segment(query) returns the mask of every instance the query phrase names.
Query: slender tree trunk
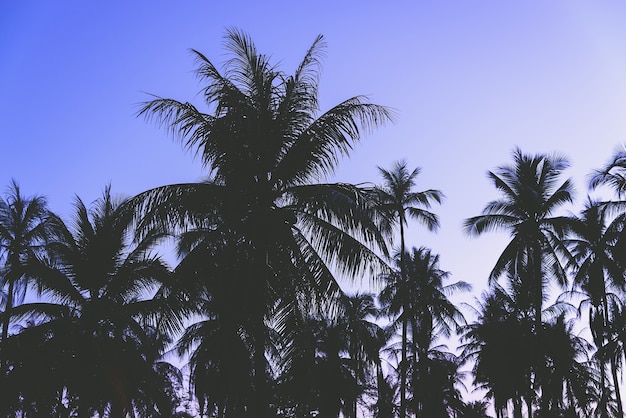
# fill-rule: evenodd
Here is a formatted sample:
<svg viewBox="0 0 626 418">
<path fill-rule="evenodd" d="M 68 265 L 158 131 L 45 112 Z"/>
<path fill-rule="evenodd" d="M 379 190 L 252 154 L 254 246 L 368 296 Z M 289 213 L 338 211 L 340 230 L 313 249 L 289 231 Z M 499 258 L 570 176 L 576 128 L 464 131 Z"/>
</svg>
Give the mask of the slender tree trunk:
<svg viewBox="0 0 626 418">
<path fill-rule="evenodd" d="M 609 384 L 606 375 L 606 368 L 605 359 L 599 356 L 597 360 L 599 365 L 600 373 L 601 390 L 599 408 L 599 415 L 603 417 L 608 415 L 608 398 Z M 593 341 L 598 350 L 604 343 L 605 331 L 606 331 L 605 324 L 605 318 L 602 319 L 602 329 L 600 330 L 595 329 L 594 322 L 594 310 L 592 307 L 589 311 L 589 316 L 588 320 L 592 335 Z M 604 300 L 602 306 L 604 309 Z M 596 315 L 599 314 L 596 310 Z"/>
<path fill-rule="evenodd" d="M 405 312 L 405 308 L 403 305 L 402 334 L 402 348 L 400 368 L 400 418 L 406 418 L 406 391 L 407 369 L 407 330 L 408 326 Z M 407 283 L 406 272 L 405 253 L 403 216 L 399 214 L 401 242 L 400 262 L 401 278 L 403 285 Z M 401 287 L 405 290 L 405 285 Z"/>
<path fill-rule="evenodd" d="M 10 322 L 11 313 L 13 305 L 14 281 L 10 279 L 8 289 L 7 299 L 5 307 L 5 317 L 2 326 L 2 345 L 0 348 L 0 352 L 2 355 L 0 361 L 0 370 L 3 374 L 4 372 L 7 360 L 7 357 L 5 352 L 8 335 L 8 331 Z"/>
<path fill-rule="evenodd" d="M 260 280 L 251 279 L 255 289 L 254 298 L 254 303 L 256 308 L 253 312 L 254 318 L 251 318 L 253 326 L 252 332 L 254 343 L 253 363 L 254 373 L 253 380 L 254 390 L 252 402 L 252 412 L 251 416 L 261 418 L 269 418 L 269 400 L 266 376 L 267 360 L 265 356 L 265 348 L 266 344 L 265 335 L 265 324 L 266 292 L 267 284 L 270 279 L 271 272 L 269 268 L 268 251 L 264 242 L 257 253 L 259 258 L 256 262 L 259 268 L 259 272 Z"/>
<path fill-rule="evenodd" d="M 542 339 L 543 331 L 542 313 L 543 299 L 543 278 L 541 250 L 538 246 L 533 246 L 531 259 L 530 261 L 532 270 L 534 284 L 532 292 L 534 299 L 533 303 L 534 307 L 534 314 L 535 342 L 534 346 L 535 354 L 535 358 L 543 358 L 543 343 Z M 532 369 L 529 378 L 529 390 L 528 397 L 526 401 L 528 414 L 528 418 L 532 418 L 533 414 L 532 405 L 532 395 L 537 392 L 538 386 L 542 383 L 539 378 L 541 371 L 538 369 L 543 368 L 543 364 L 531 364 Z M 545 394 L 541 390 L 541 397 L 543 398 Z"/>
<path fill-rule="evenodd" d="M 518 394 L 516 394 L 513 400 L 513 417 L 516 418 L 523 418 L 522 413 L 522 403 L 521 399 Z"/>
<path fill-rule="evenodd" d="M 532 400 L 530 396 L 531 394 L 532 396 L 532 391 L 530 395 L 529 393 L 529 397 L 526 399 L 527 415 L 528 418 L 532 418 L 533 414 L 532 404 Z"/>
<path fill-rule="evenodd" d="M 255 404 L 254 408 L 255 412 L 252 416 L 262 418 L 269 417 L 269 398 L 267 388 L 266 374 L 267 360 L 265 356 L 265 332 L 264 327 L 265 325 L 263 317 L 260 317 L 256 324 L 257 329 L 254 330 L 254 378 Z"/>
<path fill-rule="evenodd" d="M 624 417 L 624 413 L 620 390 L 620 385 L 617 370 L 618 367 L 614 356 L 611 356 L 610 363 L 611 370 L 615 393 L 618 410 L 618 416 Z M 606 290 L 607 289 L 603 288 L 602 303 L 604 311 L 602 337 L 603 341 L 606 338 L 609 320 L 608 303 L 606 296 Z"/>
<path fill-rule="evenodd" d="M 253 416 L 261 418 L 265 418 L 268 417 L 268 399 L 266 379 L 266 365 L 267 361 L 265 355 L 265 334 L 261 326 L 264 326 L 264 322 L 261 317 L 260 321 L 256 321 L 255 327 L 260 329 L 254 329 L 254 352 L 253 356 L 254 366 L 254 377 L 253 381 L 254 385 L 254 396 L 253 403 L 254 412 Z"/>
</svg>

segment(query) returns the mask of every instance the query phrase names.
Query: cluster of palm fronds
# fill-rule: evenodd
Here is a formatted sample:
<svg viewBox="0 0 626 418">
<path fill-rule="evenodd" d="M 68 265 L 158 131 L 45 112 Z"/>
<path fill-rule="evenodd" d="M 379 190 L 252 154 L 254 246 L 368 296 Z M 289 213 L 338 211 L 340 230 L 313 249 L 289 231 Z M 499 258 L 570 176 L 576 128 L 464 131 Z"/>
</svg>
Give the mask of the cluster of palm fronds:
<svg viewBox="0 0 626 418">
<path fill-rule="evenodd" d="M 620 150 L 605 168 L 591 173 L 589 185 L 591 191 L 599 191 L 600 185 L 614 188 L 617 199 L 594 200 L 589 197 L 580 215 L 560 216 L 555 213 L 563 204 L 573 202 L 572 181 L 560 179 L 569 162 L 558 155 L 526 155 L 516 148 L 513 165 L 500 167 L 488 175 L 501 194 L 501 198 L 488 203 L 481 215 L 465 220 L 466 231 L 473 236 L 496 228 L 508 231 L 512 239 L 498 259 L 489 277 L 490 290 L 483 295 L 476 322 L 465 328 L 464 358 L 473 360 L 474 382 L 486 389 L 493 400 L 497 416 L 565 416 L 620 417 L 624 415 L 620 391 L 624 349 L 623 328 L 624 317 L 623 308 L 626 297 L 625 255 L 626 213 L 622 202 L 626 153 Z"/>
<path fill-rule="evenodd" d="M 554 216 L 555 209 L 572 200 L 570 181 L 559 184 L 564 158 L 515 152 L 515 164 L 489 174 L 504 197 L 487 205 L 484 214 L 466 221 L 470 235 L 504 227 L 513 237 L 491 274 L 491 286 L 477 310 L 479 318 L 469 325 L 449 296 L 470 289 L 466 282 L 446 283 L 449 273 L 439 267 L 439 257 L 425 247 L 406 249 L 405 234 L 410 218 L 433 230 L 440 224 L 430 207 L 444 198 L 439 190 L 414 191 L 417 174 L 400 161 L 390 170 L 381 169 L 381 186 L 315 182 L 329 175 L 365 132 L 391 119 L 392 111 L 356 96 L 319 115 L 317 89 L 323 38 L 317 38 L 292 76 L 281 71 L 242 33 L 231 29 L 224 38 L 231 57 L 221 70 L 195 50 L 207 110 L 203 112 L 192 104 L 157 97 L 145 104 L 139 114 L 156 119 L 199 157 L 210 175 L 204 182 L 167 185 L 116 201 L 108 188 L 90 208 L 77 198 L 74 217 L 65 221 L 48 210 L 42 196 L 24 197 L 15 182 L 0 203 L 0 233 L 2 301 L 0 356 L 0 413 L 9 416 L 73 416 L 357 417 L 357 410 L 378 417 L 485 417 L 486 402 L 463 403 L 463 363 L 471 360 L 474 383 L 486 389 L 497 414 L 549 416 L 623 416 L 619 388 L 623 349 L 624 251 L 622 206 L 618 203 L 590 202 L 579 218 Z M 575 336 L 566 316 L 576 300 L 589 318 L 591 341 Z M 626 159 L 617 158 L 605 171 L 596 173 L 593 184 L 625 185 L 619 171 Z M 165 239 L 176 242 L 177 262 L 170 267 L 157 252 Z M 462 354 L 457 356 L 442 343 L 459 331 L 463 339 Z M 548 287 L 554 281 L 568 291 L 547 309 Z M 346 292 L 365 280 L 379 285 L 380 294 Z M 178 356 L 182 370 L 169 363 Z M 389 254 L 399 237 L 397 255 Z"/>
</svg>

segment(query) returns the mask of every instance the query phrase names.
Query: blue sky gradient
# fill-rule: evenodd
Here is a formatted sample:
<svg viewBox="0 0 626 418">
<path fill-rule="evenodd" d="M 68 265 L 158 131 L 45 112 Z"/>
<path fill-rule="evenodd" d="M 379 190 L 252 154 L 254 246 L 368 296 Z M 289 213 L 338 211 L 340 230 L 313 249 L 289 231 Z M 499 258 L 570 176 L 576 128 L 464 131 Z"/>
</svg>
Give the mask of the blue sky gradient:
<svg viewBox="0 0 626 418">
<path fill-rule="evenodd" d="M 0 189 L 15 177 L 26 194 L 40 193 L 48 196 L 52 209 L 63 215 L 69 214 L 75 193 L 87 202 L 96 199 L 109 181 L 115 193 L 131 195 L 159 185 L 198 180 L 205 174 L 197 161 L 163 130 L 135 115 L 148 93 L 201 105 L 200 85 L 193 75 L 194 62 L 189 50 L 194 47 L 218 65 L 225 61 L 222 39 L 226 27 L 236 27 L 250 34 L 260 51 L 271 55 L 284 71 L 291 73 L 317 35 L 324 34 L 328 45 L 320 86 L 321 111 L 355 95 L 367 94 L 373 102 L 397 109 L 397 122 L 367 135 L 329 181 L 380 182 L 376 166 L 388 168 L 399 158 L 423 169 L 416 187 L 441 189 L 448 198 L 435 211 L 441 216 L 442 230 L 434 235 L 415 225 L 409 229 L 408 245 L 426 245 L 441 255 L 441 268 L 453 272 L 453 279 L 473 283 L 477 297 L 508 237 L 494 233 L 477 239 L 466 238 L 461 229 L 462 219 L 479 214 L 486 203 L 498 196 L 485 175 L 486 171 L 510 162 L 515 145 L 529 153 L 561 153 L 570 159 L 577 188 L 577 204 L 567 209 L 577 211 L 586 197 L 585 175 L 604 164 L 626 137 L 626 2 L 565 0 L 512 2 L 504 1 L 325 1 L 312 2 L 274 1 L 93 2 L 60 0 L 52 2 L 0 2 L 0 138 L 1 144 Z"/>
</svg>

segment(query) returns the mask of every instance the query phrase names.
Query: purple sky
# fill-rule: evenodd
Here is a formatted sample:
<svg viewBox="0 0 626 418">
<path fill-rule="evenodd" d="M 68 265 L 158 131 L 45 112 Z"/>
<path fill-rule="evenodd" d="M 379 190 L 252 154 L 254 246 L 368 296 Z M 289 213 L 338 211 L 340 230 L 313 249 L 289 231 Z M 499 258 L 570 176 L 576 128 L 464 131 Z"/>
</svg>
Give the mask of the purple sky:
<svg viewBox="0 0 626 418">
<path fill-rule="evenodd" d="M 406 158 L 411 166 L 423 167 L 417 188 L 438 188 L 448 196 L 437 212 L 441 215 L 442 229 L 436 236 L 416 226 L 409 230 L 408 245 L 427 245 L 441 255 L 441 267 L 452 272 L 454 279 L 474 283 L 478 295 L 507 238 L 498 233 L 471 240 L 461 232 L 461 220 L 480 213 L 485 204 L 498 196 L 485 175 L 486 171 L 510 162 L 512 149 L 517 145 L 525 152 L 559 152 L 570 158 L 578 191 L 576 211 L 586 196 L 585 174 L 605 163 L 626 135 L 626 2 L 564 0 L 511 2 L 507 1 L 391 1 L 387 2 L 201 1 L 100 2 L 59 0 L 52 2 L 0 2 L 0 138 L 1 144 L 0 189 L 15 177 L 26 194 L 47 194 L 53 210 L 67 215 L 75 193 L 89 203 L 99 196 L 106 183 L 111 182 L 114 192 L 131 195 L 157 185 L 201 179 L 202 167 L 163 131 L 135 115 L 138 103 L 149 98 L 144 92 L 201 104 L 190 48 L 198 49 L 218 65 L 224 61 L 222 38 L 226 27 L 236 27 L 250 34 L 261 52 L 271 54 L 284 70 L 291 73 L 318 33 L 325 35 L 328 45 L 320 89 L 322 111 L 354 95 L 368 94 L 373 102 L 397 109 L 397 121 L 365 138 L 331 181 L 379 182 L 376 166 L 389 167 L 396 160 Z"/>
</svg>

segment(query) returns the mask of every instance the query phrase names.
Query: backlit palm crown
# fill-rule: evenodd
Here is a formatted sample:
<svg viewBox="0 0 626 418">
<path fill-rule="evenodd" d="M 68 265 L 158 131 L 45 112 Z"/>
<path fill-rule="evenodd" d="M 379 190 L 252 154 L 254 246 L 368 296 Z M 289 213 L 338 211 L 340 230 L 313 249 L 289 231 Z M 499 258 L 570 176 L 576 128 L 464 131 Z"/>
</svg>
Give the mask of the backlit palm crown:
<svg viewBox="0 0 626 418">
<path fill-rule="evenodd" d="M 231 29 L 226 36 L 226 47 L 232 55 L 221 72 L 203 55 L 194 50 L 198 63 L 197 75 L 206 83 L 203 94 L 210 113 L 203 113 L 191 104 L 160 98 L 147 102 L 140 112 L 147 117 L 154 117 L 172 131 L 188 149 L 193 150 L 210 172 L 207 182 L 166 186 L 148 191 L 137 198 L 145 212 L 144 224 L 154 222 L 182 226 L 192 225 L 203 232 L 181 240 L 181 253 L 186 254 L 209 240 L 225 240 L 246 243 L 259 250 L 275 270 L 295 265 L 331 286 L 327 267 L 330 263 L 344 273 L 356 273 L 377 257 L 360 242 L 384 247 L 384 242 L 373 222 L 363 189 L 347 184 L 314 184 L 314 180 L 332 173 L 340 157 L 348 154 L 362 132 L 391 119 L 390 110 L 367 102 L 364 97 L 352 97 L 318 116 L 317 84 L 323 41 L 321 36 L 316 39 L 294 74 L 288 76 L 272 65 L 266 55 L 259 54 L 247 35 Z M 292 261 L 286 263 L 277 261 L 286 257 Z"/>
<path fill-rule="evenodd" d="M 565 274 L 559 264 L 555 246 L 558 240 L 569 227 L 570 221 L 565 217 L 553 216 L 555 211 L 565 203 L 572 203 L 573 184 L 569 179 L 559 184 L 561 174 L 569 165 L 566 160 L 558 156 L 536 155 L 527 155 L 516 149 L 513 156 L 514 165 L 500 167 L 494 172 L 489 172 L 488 176 L 502 195 L 501 199 L 489 202 L 483 210 L 483 214 L 467 219 L 464 223 L 465 231 L 470 235 L 479 235 L 487 231 L 503 229 L 511 233 L 512 239 L 500 257 L 490 275 L 490 280 L 495 280 L 507 270 L 515 275 L 524 270 L 538 267 L 538 259 L 531 260 L 535 257 L 542 257 L 546 271 L 561 284 L 565 283 Z"/>
</svg>

